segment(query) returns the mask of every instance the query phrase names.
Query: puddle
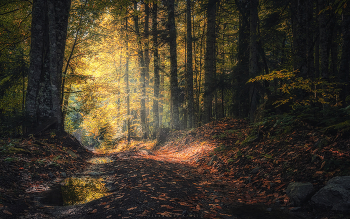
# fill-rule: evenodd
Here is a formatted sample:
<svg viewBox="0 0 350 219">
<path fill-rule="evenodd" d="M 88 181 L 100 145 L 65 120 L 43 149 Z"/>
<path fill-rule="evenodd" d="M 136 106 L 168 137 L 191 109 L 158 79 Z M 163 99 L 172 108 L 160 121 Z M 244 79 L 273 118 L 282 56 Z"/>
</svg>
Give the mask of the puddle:
<svg viewBox="0 0 350 219">
<path fill-rule="evenodd" d="M 64 180 L 61 184 L 61 190 L 63 205 L 68 205 L 83 204 L 102 197 L 108 195 L 108 190 L 102 180 L 102 179 L 89 178 L 89 177 L 78 178 L 72 177 L 74 178 L 69 178 Z"/>
</svg>

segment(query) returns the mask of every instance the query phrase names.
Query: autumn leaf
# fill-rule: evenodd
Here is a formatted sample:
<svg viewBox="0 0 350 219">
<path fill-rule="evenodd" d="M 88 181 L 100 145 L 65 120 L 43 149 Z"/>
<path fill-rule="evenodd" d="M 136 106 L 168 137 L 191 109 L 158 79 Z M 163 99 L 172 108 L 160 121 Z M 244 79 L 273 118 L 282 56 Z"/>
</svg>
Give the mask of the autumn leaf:
<svg viewBox="0 0 350 219">
<path fill-rule="evenodd" d="M 10 215 L 12 215 L 12 213 L 7 210 L 3 210 L 3 213 Z"/>
<path fill-rule="evenodd" d="M 172 215 L 171 212 L 170 212 L 164 211 L 166 212 L 156 213 L 166 217 L 170 217 Z"/>
<path fill-rule="evenodd" d="M 162 209 L 164 207 L 168 209 L 173 209 L 174 207 L 167 205 L 161 205 Z"/>
<path fill-rule="evenodd" d="M 97 209 L 95 209 L 90 212 L 88 213 L 92 214 L 97 213 Z"/>
<path fill-rule="evenodd" d="M 136 207 L 132 207 L 126 210 L 130 211 L 133 210 L 137 208 L 137 205 Z"/>
</svg>

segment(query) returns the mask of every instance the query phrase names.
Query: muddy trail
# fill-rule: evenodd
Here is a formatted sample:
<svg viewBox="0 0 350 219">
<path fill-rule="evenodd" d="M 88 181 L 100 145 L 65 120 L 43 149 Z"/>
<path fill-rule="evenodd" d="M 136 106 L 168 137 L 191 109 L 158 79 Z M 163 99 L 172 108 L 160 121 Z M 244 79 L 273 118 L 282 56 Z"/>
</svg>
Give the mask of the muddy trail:
<svg viewBox="0 0 350 219">
<path fill-rule="evenodd" d="M 159 217 L 172 218 L 295 218 L 281 211 L 268 209 L 263 206 L 253 206 L 233 205 L 225 200 L 225 194 L 235 188 L 229 188 L 219 180 L 208 184 L 208 179 L 197 173 L 192 167 L 185 164 L 160 161 L 149 159 L 142 156 L 142 153 L 136 151 L 118 153 L 105 157 L 97 156 L 91 159 L 100 160 L 106 160 L 109 162 L 101 163 L 94 163 L 87 165 L 85 169 L 75 174 L 75 177 L 101 178 L 107 189 L 107 193 L 104 197 L 82 204 L 63 206 L 62 192 L 59 186 L 59 181 L 51 185 L 51 189 L 41 193 L 35 193 L 31 198 L 32 202 L 29 202 L 30 208 L 19 218 L 155 218 Z"/>
</svg>

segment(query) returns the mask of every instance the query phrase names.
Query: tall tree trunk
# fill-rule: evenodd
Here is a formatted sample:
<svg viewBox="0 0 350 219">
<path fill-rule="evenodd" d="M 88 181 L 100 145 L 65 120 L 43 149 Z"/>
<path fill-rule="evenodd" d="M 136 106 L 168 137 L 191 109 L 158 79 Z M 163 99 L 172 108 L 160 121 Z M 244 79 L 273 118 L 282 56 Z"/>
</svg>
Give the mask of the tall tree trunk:
<svg viewBox="0 0 350 219">
<path fill-rule="evenodd" d="M 194 101 L 193 94 L 193 76 L 192 45 L 192 37 L 191 12 L 191 0 L 187 0 L 187 6 L 186 10 L 187 18 L 187 76 L 187 104 L 188 110 L 187 108 L 188 118 L 188 128 L 193 128 Z"/>
<path fill-rule="evenodd" d="M 314 77 L 316 78 L 320 77 L 320 49 L 319 51 L 320 45 L 320 37 L 318 34 L 315 44 L 315 62 L 314 64 L 315 68 L 315 72 Z M 316 22 L 319 23 L 319 4 L 320 3 L 316 2 Z M 318 29 L 317 33 L 319 33 L 319 29 Z"/>
<path fill-rule="evenodd" d="M 66 37 L 67 33 L 68 19 L 71 0 L 65 0 L 57 1 L 49 0 L 34 0 L 32 14 L 32 33 L 30 61 L 30 65 L 28 77 L 28 82 L 25 111 L 28 120 L 26 132 L 40 132 L 54 125 L 59 132 L 63 131 L 62 112 L 62 108 L 60 103 L 61 93 L 61 86 L 63 62 Z"/>
<path fill-rule="evenodd" d="M 157 15 L 158 11 L 157 2 L 153 2 L 152 15 L 152 26 L 153 44 L 154 74 L 154 94 L 153 107 L 153 111 L 154 127 L 153 138 L 155 138 L 157 133 L 159 129 L 159 103 L 158 105 L 159 97 L 160 84 L 159 65 L 158 42 L 157 23 Z"/>
<path fill-rule="evenodd" d="M 207 7 L 207 35 L 206 33 L 207 39 L 206 45 L 205 66 L 205 73 L 204 96 L 204 107 L 203 124 L 207 123 L 211 121 L 212 113 L 212 103 L 215 86 L 215 62 L 216 62 L 215 58 L 216 52 L 215 53 L 216 35 L 216 4 L 217 0 L 209 0 Z"/>
<path fill-rule="evenodd" d="M 128 143 L 130 142 L 131 138 L 131 123 L 130 104 L 130 96 L 129 77 L 129 61 L 130 57 L 129 50 L 128 29 L 128 18 L 125 18 L 125 29 L 126 29 L 125 33 L 126 33 L 125 37 L 126 55 L 125 74 L 126 92 L 127 111 L 127 139 Z"/>
<path fill-rule="evenodd" d="M 258 0 L 250 0 L 250 7 L 251 5 L 250 12 L 250 47 L 249 68 L 249 78 L 253 78 L 258 75 L 258 46 L 257 42 L 258 38 L 258 30 L 257 32 L 258 24 Z M 250 89 L 250 110 L 249 117 L 251 122 L 254 122 L 255 114 L 258 104 L 258 94 L 257 87 L 255 83 L 252 83 Z"/>
<path fill-rule="evenodd" d="M 28 132 L 34 128 L 38 124 L 37 111 L 37 98 L 39 90 L 40 81 L 40 77 L 42 73 L 43 55 L 43 49 L 44 47 L 43 42 L 44 38 L 45 14 L 41 11 L 45 6 L 45 0 L 37 0 L 33 1 L 32 14 L 31 37 L 30 62 L 28 77 L 28 83 L 26 96 L 25 107 L 27 123 L 26 125 L 27 127 L 26 132 Z"/>
<path fill-rule="evenodd" d="M 146 114 L 145 118 L 146 122 L 145 127 L 146 128 L 145 132 L 145 137 L 148 138 L 149 134 L 149 99 L 147 93 L 147 91 L 149 87 L 149 72 L 150 60 L 149 41 L 149 21 L 150 13 L 149 4 L 147 0 L 145 3 L 144 1 L 145 9 L 145 24 L 144 28 L 145 44 L 145 100 Z"/>
<path fill-rule="evenodd" d="M 140 112 L 142 131 L 142 135 L 141 137 L 145 139 L 147 138 L 146 115 L 146 70 L 144 57 L 142 45 L 140 32 L 139 27 L 139 18 L 137 14 L 137 3 L 135 0 L 134 5 L 134 7 L 135 13 L 133 17 L 134 19 L 135 31 L 137 38 L 138 52 L 139 60 L 141 71 L 141 114 Z"/>
<path fill-rule="evenodd" d="M 58 56 L 59 54 L 57 42 L 56 36 L 57 38 L 56 30 L 55 11 L 54 0 L 48 0 L 48 9 L 49 31 L 49 35 L 50 65 L 49 63 L 50 69 L 50 77 L 52 101 L 52 107 L 53 115 L 57 121 L 58 130 L 61 131 L 63 130 L 62 119 L 62 113 L 60 101 L 60 82 L 62 77 L 61 72 L 62 71 L 58 72 L 58 64 L 59 60 Z M 61 68 L 62 70 L 62 65 Z"/>
<path fill-rule="evenodd" d="M 329 65 L 330 45 L 331 34 L 330 31 L 330 14 L 329 16 L 330 11 L 329 10 L 325 10 L 320 13 L 319 18 L 319 25 L 320 45 L 320 69 L 321 77 L 325 79 L 329 79 Z M 326 8 L 328 6 L 327 4 L 328 0 L 319 0 L 320 9 L 322 10 Z"/>
<path fill-rule="evenodd" d="M 159 104 L 159 119 L 160 127 L 162 127 L 163 121 L 163 113 L 164 97 L 163 92 L 164 94 L 164 78 L 165 76 L 163 71 L 163 73 L 160 72 L 160 80 L 159 97 L 160 101 L 158 102 Z M 164 72 L 165 67 L 165 62 L 162 60 L 165 59 L 165 55 L 164 50 L 161 52 L 161 56 L 159 59 L 159 60 L 161 66 L 161 70 L 162 68 Z M 161 58 L 162 57 L 163 57 L 163 59 Z"/>
<path fill-rule="evenodd" d="M 350 32 L 349 28 L 350 24 L 350 4 L 347 4 L 345 8 L 343 9 L 342 22 L 342 50 L 340 63 L 339 72 L 341 82 L 348 82 L 350 77 L 350 71 L 349 67 L 350 59 Z M 349 90 L 349 85 L 344 85 L 341 94 L 341 99 L 344 105 L 345 104 L 349 104 L 350 103 L 346 103 L 346 96 L 350 95 Z"/>
<path fill-rule="evenodd" d="M 249 87 L 245 84 L 249 77 L 249 34 L 250 26 L 249 19 L 250 13 L 249 0 L 234 0 L 237 6 L 240 13 L 239 18 L 239 31 L 237 62 L 237 66 L 233 74 L 233 84 L 232 88 L 233 96 L 233 105 L 234 111 L 233 113 L 235 117 L 244 118 L 248 116 L 249 112 Z"/>
<path fill-rule="evenodd" d="M 171 66 L 170 74 L 170 78 L 172 110 L 172 125 L 174 129 L 178 130 L 180 129 L 179 114 L 179 90 L 178 86 L 177 69 L 177 45 L 176 41 L 177 37 L 175 22 L 175 9 L 174 0 L 169 0 L 167 4 L 168 12 L 168 22 L 169 34 L 170 56 L 170 68 Z"/>
<path fill-rule="evenodd" d="M 307 60 L 307 51 L 308 53 L 307 46 L 307 16 L 308 18 L 307 11 L 307 0 L 302 1 L 298 0 L 292 0 L 291 7 L 291 14 L 293 41 L 293 67 L 295 71 L 297 70 L 300 72 L 297 74 L 303 77 L 308 77 Z"/>
</svg>

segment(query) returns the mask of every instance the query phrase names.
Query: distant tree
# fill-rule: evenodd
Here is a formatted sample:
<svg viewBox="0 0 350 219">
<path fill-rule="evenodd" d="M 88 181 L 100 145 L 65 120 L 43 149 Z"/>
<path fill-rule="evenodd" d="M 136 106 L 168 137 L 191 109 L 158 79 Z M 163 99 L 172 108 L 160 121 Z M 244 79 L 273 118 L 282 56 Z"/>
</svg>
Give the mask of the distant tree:
<svg viewBox="0 0 350 219">
<path fill-rule="evenodd" d="M 191 0 L 186 0 L 186 6 L 187 30 L 187 73 L 186 77 L 187 81 L 187 102 L 188 124 L 188 128 L 193 128 L 194 116 L 194 106 L 193 85 L 193 71 L 192 40 L 192 31 L 191 18 L 192 20 L 191 11 Z"/>
<path fill-rule="evenodd" d="M 250 0 L 250 8 L 251 6 L 250 13 L 250 44 L 249 49 L 250 47 L 249 68 L 249 77 L 252 78 L 258 75 L 258 46 L 257 42 L 258 38 L 258 5 L 259 1 L 257 0 Z M 249 115 L 251 123 L 252 122 L 254 122 L 255 113 L 258 106 L 258 91 L 257 87 L 255 83 L 252 83 L 250 89 L 250 111 Z"/>
<path fill-rule="evenodd" d="M 207 33 L 206 35 L 207 39 L 206 43 L 205 66 L 205 73 L 204 96 L 204 108 L 203 123 L 207 123 L 211 121 L 212 113 L 212 103 L 214 91 L 216 84 L 215 83 L 216 59 L 215 61 L 216 53 L 215 45 L 216 43 L 216 5 L 219 0 L 209 0 L 207 6 Z"/>
<path fill-rule="evenodd" d="M 154 128 L 153 137 L 155 138 L 158 131 L 160 122 L 159 117 L 159 106 L 160 86 L 159 63 L 158 42 L 157 23 L 158 3 L 154 1 L 152 9 L 152 25 L 153 45 L 153 51 L 154 71 L 154 89 L 153 110 Z"/>
<path fill-rule="evenodd" d="M 170 63 L 171 67 L 170 72 L 170 84 L 172 111 L 172 125 L 174 129 L 178 130 L 180 129 L 179 114 L 179 93 L 178 82 L 177 67 L 178 69 L 177 62 L 177 41 L 176 43 L 177 35 L 175 21 L 175 4 L 174 0 L 169 0 L 168 2 L 167 0 L 168 18 L 169 41 L 170 51 Z"/>
</svg>

